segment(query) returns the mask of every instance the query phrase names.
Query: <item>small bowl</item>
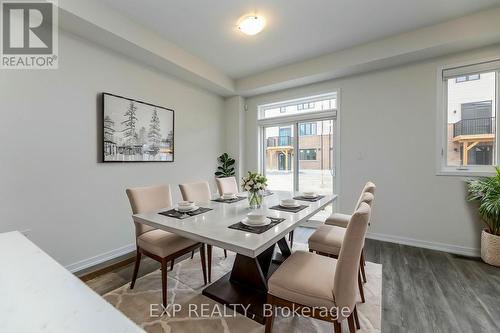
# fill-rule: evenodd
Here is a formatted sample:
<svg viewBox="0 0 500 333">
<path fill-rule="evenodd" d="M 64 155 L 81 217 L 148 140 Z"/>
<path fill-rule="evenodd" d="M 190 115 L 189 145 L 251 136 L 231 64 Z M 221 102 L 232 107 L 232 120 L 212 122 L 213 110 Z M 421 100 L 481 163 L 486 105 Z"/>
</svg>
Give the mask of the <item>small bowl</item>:
<svg viewBox="0 0 500 333">
<path fill-rule="evenodd" d="M 303 196 L 307 198 L 314 198 L 318 196 L 316 192 L 303 192 Z"/>
<path fill-rule="evenodd" d="M 223 193 L 222 196 L 223 199 L 232 199 L 236 198 L 236 194 L 234 193 Z"/>
<path fill-rule="evenodd" d="M 178 206 L 184 208 L 188 208 L 194 206 L 194 202 L 190 201 L 179 201 L 178 204 Z"/>
<path fill-rule="evenodd" d="M 285 199 L 281 200 L 281 205 L 284 206 L 295 206 L 297 205 L 297 201 L 293 199 Z"/>
<path fill-rule="evenodd" d="M 254 224 L 259 224 L 264 223 L 266 219 L 266 215 L 254 213 L 248 213 L 247 216 L 248 222 Z"/>
</svg>

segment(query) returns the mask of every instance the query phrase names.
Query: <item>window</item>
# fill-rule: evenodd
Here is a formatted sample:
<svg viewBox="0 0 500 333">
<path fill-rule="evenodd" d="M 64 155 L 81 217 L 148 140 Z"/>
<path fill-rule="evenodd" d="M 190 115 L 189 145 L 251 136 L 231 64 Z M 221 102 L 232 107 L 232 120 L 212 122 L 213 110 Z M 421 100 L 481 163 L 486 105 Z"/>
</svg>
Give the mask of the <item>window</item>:
<svg viewBox="0 0 500 333">
<path fill-rule="evenodd" d="M 299 154 L 299 160 L 315 160 L 317 159 L 316 155 L 317 151 L 316 149 L 300 149 Z"/>
<path fill-rule="evenodd" d="M 301 136 L 308 135 L 316 135 L 317 133 L 317 124 L 315 123 L 301 123 L 299 127 L 299 133 Z"/>
<path fill-rule="evenodd" d="M 500 61 L 492 61 L 478 64 L 463 66 L 442 70 L 443 83 L 442 87 L 443 95 L 443 105 L 439 112 L 443 112 L 442 120 L 444 133 L 440 136 L 442 141 L 441 145 L 439 173 L 465 174 L 489 173 L 493 171 L 492 166 L 498 164 L 497 150 L 498 140 L 496 133 L 497 124 L 498 94 L 498 89 L 500 66 Z"/>
<path fill-rule="evenodd" d="M 480 78 L 480 74 L 478 73 L 479 74 L 475 74 L 460 76 L 455 79 L 455 82 L 458 83 L 470 81 L 479 80 Z"/>
<path fill-rule="evenodd" d="M 329 94 L 314 96 L 307 99 L 309 100 L 301 99 L 293 100 L 282 103 L 276 103 L 265 105 L 259 107 L 259 119 L 263 119 L 286 116 L 304 114 L 329 111 L 334 111 L 337 107 L 337 103 L 336 94 Z"/>
</svg>

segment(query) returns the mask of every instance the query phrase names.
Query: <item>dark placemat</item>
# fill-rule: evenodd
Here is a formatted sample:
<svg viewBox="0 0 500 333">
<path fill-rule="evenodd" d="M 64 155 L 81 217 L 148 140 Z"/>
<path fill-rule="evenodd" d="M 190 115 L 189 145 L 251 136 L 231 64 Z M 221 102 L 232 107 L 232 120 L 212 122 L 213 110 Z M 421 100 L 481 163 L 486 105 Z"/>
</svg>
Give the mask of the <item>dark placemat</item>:
<svg viewBox="0 0 500 333">
<path fill-rule="evenodd" d="M 286 220 L 284 219 L 286 218 L 279 218 L 267 217 L 272 220 L 270 221 L 272 222 L 268 225 L 262 226 L 249 226 L 240 222 L 234 224 L 228 227 L 229 228 L 257 234 L 260 234 L 270 229 L 280 223 Z"/>
<path fill-rule="evenodd" d="M 314 198 L 309 198 L 302 196 L 297 196 L 293 198 L 293 199 L 301 201 L 315 202 L 320 200 L 325 197 L 324 195 L 320 195 Z"/>
<path fill-rule="evenodd" d="M 160 212 L 159 214 L 179 219 L 183 219 L 198 215 L 213 210 L 210 208 L 205 208 L 201 207 L 197 209 L 198 210 L 187 212 L 180 212 L 173 209 L 164 212 Z"/>
<path fill-rule="evenodd" d="M 226 199 L 218 198 L 211 201 L 213 201 L 223 203 L 232 203 L 239 202 L 239 201 L 247 199 L 248 198 L 244 197 L 237 196 L 236 198 L 230 199 Z"/>
<path fill-rule="evenodd" d="M 302 205 L 297 207 L 291 208 L 286 208 L 279 205 L 275 205 L 277 206 L 270 207 L 269 209 L 277 210 L 287 212 L 295 213 L 299 212 L 304 209 L 308 207 L 307 205 Z"/>
</svg>

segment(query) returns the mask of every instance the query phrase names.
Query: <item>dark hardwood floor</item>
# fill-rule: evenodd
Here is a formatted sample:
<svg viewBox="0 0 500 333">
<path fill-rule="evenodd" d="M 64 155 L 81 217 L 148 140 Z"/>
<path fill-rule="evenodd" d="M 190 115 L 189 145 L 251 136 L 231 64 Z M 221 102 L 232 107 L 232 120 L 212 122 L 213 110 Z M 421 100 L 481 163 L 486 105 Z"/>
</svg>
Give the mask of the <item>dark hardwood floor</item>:
<svg viewBox="0 0 500 333">
<path fill-rule="evenodd" d="M 367 239 L 365 245 L 366 260 L 383 265 L 382 332 L 416 332 L 420 333 L 435 332 L 454 332 L 473 333 L 500 332 L 500 269 L 483 263 L 478 259 L 459 256 L 441 252 Z M 129 282 L 132 274 L 133 265 L 129 264 L 95 278 L 86 282 L 99 293 L 103 294 Z M 295 231 L 295 242 L 306 243 L 313 229 L 300 228 Z M 141 265 L 141 276 L 159 268 L 156 262 L 145 259 Z"/>
</svg>

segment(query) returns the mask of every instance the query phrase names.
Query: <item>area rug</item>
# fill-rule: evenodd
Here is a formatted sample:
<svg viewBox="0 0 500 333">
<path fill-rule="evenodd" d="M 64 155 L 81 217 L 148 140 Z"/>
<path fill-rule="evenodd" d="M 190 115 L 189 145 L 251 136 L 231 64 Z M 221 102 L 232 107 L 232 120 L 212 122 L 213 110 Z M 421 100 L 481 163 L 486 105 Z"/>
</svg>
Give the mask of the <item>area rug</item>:
<svg viewBox="0 0 500 333">
<path fill-rule="evenodd" d="M 138 279 L 132 291 L 127 284 L 104 295 L 105 299 L 146 331 L 151 333 L 218 332 L 230 333 L 249 332 L 253 333 L 264 332 L 264 326 L 242 315 L 235 313 L 229 308 L 225 308 L 220 304 L 201 294 L 204 288 L 199 255 L 197 253 L 194 258 L 185 260 L 175 265 L 174 270 L 168 272 L 168 301 L 171 305 L 166 310 L 161 307 L 161 272 L 158 270 Z M 361 328 L 358 332 L 380 332 L 381 322 L 382 266 L 368 262 L 366 268 L 368 282 L 364 285 L 366 304 L 358 303 L 358 309 Z M 332 324 L 318 320 L 305 317 L 276 317 L 272 332 L 294 332 L 298 333 L 311 332 L 333 332 Z M 229 253 L 228 258 L 224 258 L 222 250 L 214 248 L 214 256 L 211 281 L 215 281 L 231 270 L 234 259 L 234 253 Z M 306 250 L 307 244 L 294 244 L 293 250 Z M 347 323 L 343 323 L 343 331 L 347 332 Z"/>
</svg>

